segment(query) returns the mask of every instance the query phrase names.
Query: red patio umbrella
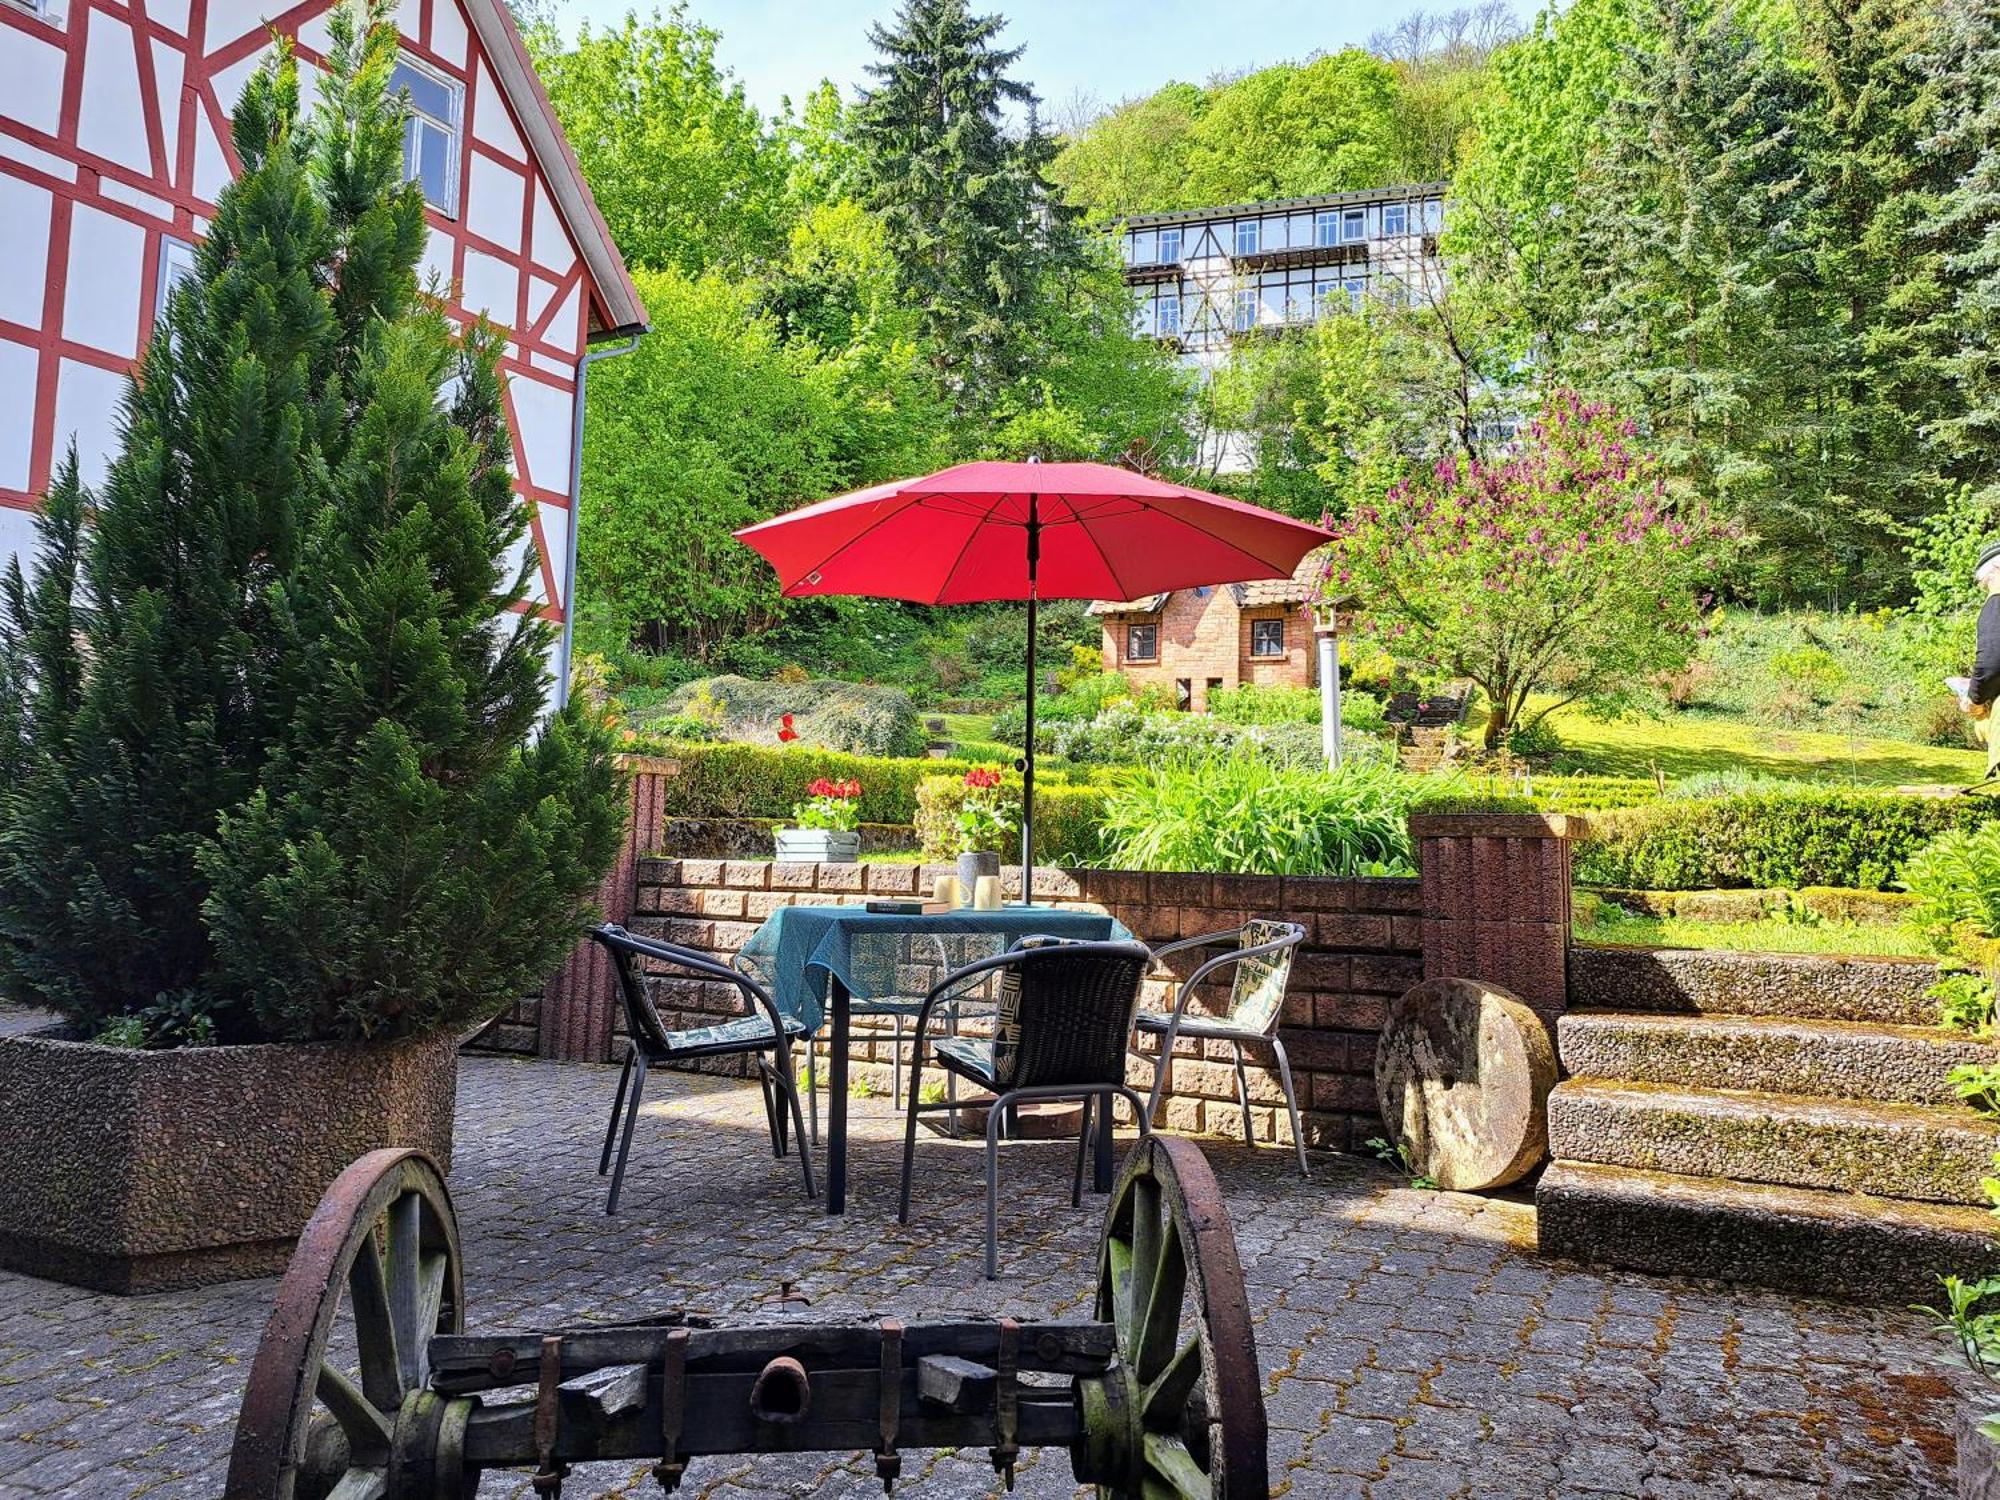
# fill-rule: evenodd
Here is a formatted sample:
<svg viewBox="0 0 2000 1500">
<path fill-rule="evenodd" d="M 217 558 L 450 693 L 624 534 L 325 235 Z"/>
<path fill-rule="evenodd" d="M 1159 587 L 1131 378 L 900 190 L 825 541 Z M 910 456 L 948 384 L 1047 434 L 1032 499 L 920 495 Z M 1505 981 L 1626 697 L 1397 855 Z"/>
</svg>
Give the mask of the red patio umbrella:
<svg viewBox="0 0 2000 1500">
<path fill-rule="evenodd" d="M 734 533 L 773 564 L 789 597 L 844 594 L 941 604 L 1025 600 L 1029 611 L 1023 825 L 1023 900 L 1031 899 L 1035 718 L 1036 607 L 1042 598 L 1133 599 L 1183 588 L 1290 577 L 1308 551 L 1331 539 L 1324 529 L 1255 506 L 1106 465 L 1028 461 L 964 463 L 923 477 L 878 485 L 801 508 Z"/>
</svg>

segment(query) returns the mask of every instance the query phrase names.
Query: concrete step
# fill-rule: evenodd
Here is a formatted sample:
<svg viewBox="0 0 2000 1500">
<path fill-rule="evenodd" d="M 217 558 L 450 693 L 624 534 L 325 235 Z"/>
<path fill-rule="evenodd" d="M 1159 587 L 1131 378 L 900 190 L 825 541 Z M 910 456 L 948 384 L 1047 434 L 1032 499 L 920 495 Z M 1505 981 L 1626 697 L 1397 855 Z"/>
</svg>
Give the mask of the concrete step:
<svg viewBox="0 0 2000 1500">
<path fill-rule="evenodd" d="M 1574 1078 L 1557 1086 L 1548 1101 L 1550 1156 L 1558 1162 L 1581 1162 L 1682 1175 L 1955 1204 L 1983 1204 L 1979 1180 L 1993 1171 L 1992 1158 L 2000 1146 L 2000 1125 L 1961 1106 L 1942 1108 L 1724 1090 L 1692 1090 L 1591 1078 Z"/>
<path fill-rule="evenodd" d="M 1992 1043 L 1938 1028 L 1790 1018 L 1692 1014 L 1666 1015 L 1592 1010 L 1569 1012 L 1558 1021 L 1558 1048 L 1563 1067 L 1569 1074 L 1659 1084 L 1955 1107 L 1959 1102 L 1946 1078 L 1955 1065 L 2000 1060 Z"/>
<path fill-rule="evenodd" d="M 1924 993 L 1938 976 L 1934 962 L 1913 958 L 1740 953 L 1717 950 L 1575 946 L 1570 953 L 1569 993 L 1572 1007 L 1657 1013 L 1722 1014 L 1933 1026 L 1938 1016 L 1937 1002 Z"/>
<path fill-rule="evenodd" d="M 1698 1276 L 1892 1306 L 1939 1302 L 1938 1274 L 1975 1277 L 2000 1273 L 2000 1244 L 1993 1217 L 1982 1209 L 1917 1203 L 1558 1161 L 1544 1172 L 1535 1190 L 1541 1253 L 1578 1261 L 1679 1277 Z"/>
</svg>

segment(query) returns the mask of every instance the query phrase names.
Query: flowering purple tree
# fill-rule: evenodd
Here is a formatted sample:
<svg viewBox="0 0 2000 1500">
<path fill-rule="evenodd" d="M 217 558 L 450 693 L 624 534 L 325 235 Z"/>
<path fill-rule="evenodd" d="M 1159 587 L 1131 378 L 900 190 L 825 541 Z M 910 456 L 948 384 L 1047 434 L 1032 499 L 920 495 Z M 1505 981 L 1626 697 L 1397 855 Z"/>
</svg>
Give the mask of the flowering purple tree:
<svg viewBox="0 0 2000 1500">
<path fill-rule="evenodd" d="M 1654 677 L 1685 666 L 1694 648 L 1704 591 L 1736 538 L 1697 501 L 1670 501 L 1653 459 L 1635 446 L 1633 426 L 1608 406 L 1559 391 L 1512 449 L 1485 462 L 1448 458 L 1393 488 L 1378 502 L 1359 504 L 1335 531 L 1322 593 L 1359 599 L 1364 623 L 1398 659 L 1440 667 L 1479 685 L 1491 705 L 1484 740 L 1489 750 L 1561 705 L 1580 700 L 1614 711 Z M 1523 724 L 1531 695 L 1550 698 Z"/>
</svg>

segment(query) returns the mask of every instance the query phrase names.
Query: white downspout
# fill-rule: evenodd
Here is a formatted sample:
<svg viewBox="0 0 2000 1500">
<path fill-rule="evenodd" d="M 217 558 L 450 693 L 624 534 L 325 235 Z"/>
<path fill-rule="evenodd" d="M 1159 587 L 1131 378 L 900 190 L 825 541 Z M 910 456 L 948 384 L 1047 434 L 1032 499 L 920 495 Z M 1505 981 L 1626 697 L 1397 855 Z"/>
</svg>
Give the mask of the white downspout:
<svg viewBox="0 0 2000 1500">
<path fill-rule="evenodd" d="M 1341 692 L 1336 611 L 1328 607 L 1316 612 L 1315 629 L 1321 705 L 1322 747 L 1328 769 L 1338 769 L 1342 762 Z"/>
<path fill-rule="evenodd" d="M 564 615 L 560 638 L 553 703 L 556 711 L 567 705 L 570 689 L 572 647 L 576 610 L 575 587 L 581 519 L 581 474 L 587 377 L 589 366 L 597 360 L 633 352 L 641 335 L 635 333 L 622 343 L 587 350 L 578 361 L 573 406 L 573 441 L 570 486 L 571 507 L 563 572 L 562 592 Z"/>
</svg>

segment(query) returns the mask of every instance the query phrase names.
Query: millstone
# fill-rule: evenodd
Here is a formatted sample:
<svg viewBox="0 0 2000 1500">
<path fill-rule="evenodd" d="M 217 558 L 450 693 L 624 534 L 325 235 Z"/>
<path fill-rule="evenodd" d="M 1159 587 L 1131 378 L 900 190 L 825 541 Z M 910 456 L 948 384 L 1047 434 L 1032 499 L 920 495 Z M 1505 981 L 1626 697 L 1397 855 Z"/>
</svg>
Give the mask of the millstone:
<svg viewBox="0 0 2000 1500">
<path fill-rule="evenodd" d="M 1412 987 L 1394 1004 L 1378 1045 L 1375 1063 L 1376 1090 L 1384 1124 L 1412 1170 L 1451 1190 L 1481 1191 L 1517 1181 L 1539 1162 L 1547 1150 L 1546 1100 L 1558 1073 L 1548 1028 L 1515 995 L 1495 985 L 1470 979 L 1431 979 Z"/>
</svg>

